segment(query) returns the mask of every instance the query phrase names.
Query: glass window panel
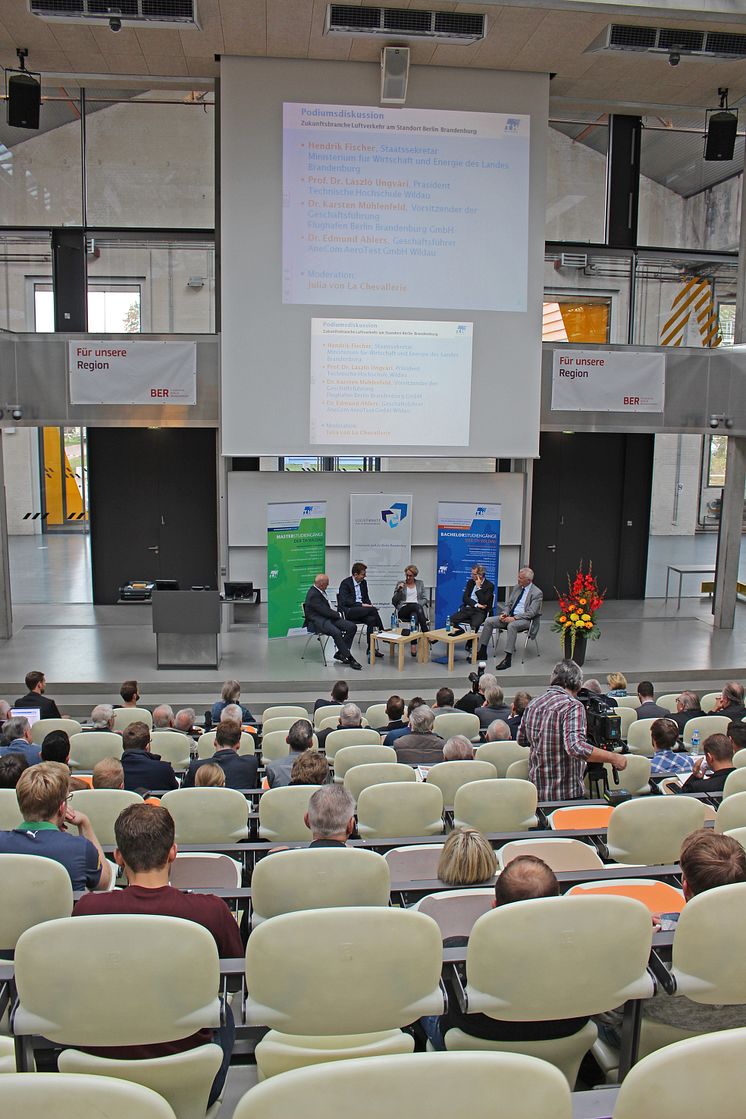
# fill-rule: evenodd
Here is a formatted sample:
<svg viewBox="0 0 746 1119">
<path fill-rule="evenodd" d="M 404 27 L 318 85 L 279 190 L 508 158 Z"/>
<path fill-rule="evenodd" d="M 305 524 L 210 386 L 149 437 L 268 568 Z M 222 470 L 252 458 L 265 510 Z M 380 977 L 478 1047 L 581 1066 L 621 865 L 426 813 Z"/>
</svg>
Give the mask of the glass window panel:
<svg viewBox="0 0 746 1119">
<path fill-rule="evenodd" d="M 709 437 L 708 471 L 707 486 L 720 488 L 725 485 L 727 446 L 727 436 L 714 435 Z"/>
<path fill-rule="evenodd" d="M 598 121 L 580 124 L 551 121 L 548 136 L 547 163 L 547 188 L 545 230 L 545 240 L 599 243 L 604 241 L 606 158 L 608 143 L 608 127 L 605 117 Z"/>
<path fill-rule="evenodd" d="M 723 343 L 719 322 L 719 305 L 734 303 L 737 278 L 737 266 L 734 261 L 700 258 L 688 258 L 684 255 L 641 256 L 638 262 L 636 277 L 635 322 L 634 340 L 636 344 L 712 348 Z"/>
<path fill-rule="evenodd" d="M 51 294 L 50 280 L 52 268 L 50 235 L 42 233 L 0 233 L 0 329 L 16 332 L 35 331 L 35 307 L 34 286 L 36 282 L 45 281 Z"/>
<path fill-rule="evenodd" d="M 43 95 L 51 94 L 55 99 L 42 101 L 39 131 L 7 126 L 5 110 L 0 116 L 0 212 L 6 225 L 80 225 L 82 221 L 81 137 L 79 104 L 74 97 L 60 97 L 61 90 L 49 90 L 45 85 Z"/>
<path fill-rule="evenodd" d="M 631 255 L 582 247 L 573 245 L 564 250 L 560 245 L 547 248 L 545 260 L 543 341 L 624 344 L 628 341 L 628 320 L 630 301 Z"/>
</svg>

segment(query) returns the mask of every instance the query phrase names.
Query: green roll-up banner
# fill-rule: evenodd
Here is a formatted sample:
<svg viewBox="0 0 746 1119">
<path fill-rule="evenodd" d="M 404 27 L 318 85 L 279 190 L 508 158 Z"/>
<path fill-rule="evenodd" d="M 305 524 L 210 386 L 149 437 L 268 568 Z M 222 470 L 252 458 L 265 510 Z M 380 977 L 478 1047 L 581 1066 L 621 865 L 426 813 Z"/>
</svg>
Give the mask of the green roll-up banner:
<svg viewBox="0 0 746 1119">
<path fill-rule="evenodd" d="M 304 622 L 302 606 L 307 592 L 316 575 L 325 571 L 326 502 L 308 502 L 269 503 L 267 507 L 268 617 L 268 638 L 292 636 L 303 630 Z"/>
</svg>

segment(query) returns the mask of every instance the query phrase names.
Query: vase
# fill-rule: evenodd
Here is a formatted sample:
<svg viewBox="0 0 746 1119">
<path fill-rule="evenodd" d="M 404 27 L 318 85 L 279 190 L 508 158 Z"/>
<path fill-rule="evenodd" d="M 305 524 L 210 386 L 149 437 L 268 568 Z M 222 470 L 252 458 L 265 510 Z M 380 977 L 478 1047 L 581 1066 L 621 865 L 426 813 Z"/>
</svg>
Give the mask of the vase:
<svg viewBox="0 0 746 1119">
<path fill-rule="evenodd" d="M 584 665 L 587 641 L 585 634 L 577 634 L 575 640 L 574 653 L 572 650 L 572 640 L 570 634 L 565 634 L 564 639 L 564 653 L 565 659 L 572 659 L 580 666 Z"/>
</svg>

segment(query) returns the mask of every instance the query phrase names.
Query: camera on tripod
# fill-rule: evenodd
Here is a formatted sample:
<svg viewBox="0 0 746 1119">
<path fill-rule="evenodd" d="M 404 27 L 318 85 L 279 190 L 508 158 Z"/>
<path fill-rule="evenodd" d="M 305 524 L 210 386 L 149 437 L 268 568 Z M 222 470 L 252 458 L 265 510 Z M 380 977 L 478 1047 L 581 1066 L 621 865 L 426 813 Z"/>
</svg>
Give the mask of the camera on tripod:
<svg viewBox="0 0 746 1119">
<path fill-rule="evenodd" d="M 583 705 L 586 711 L 587 733 L 588 740 L 597 748 L 609 750 L 620 749 L 626 753 L 626 749 L 621 736 L 621 717 L 606 702 L 605 697 L 582 687 L 576 696 Z"/>
<path fill-rule="evenodd" d="M 486 670 L 486 662 L 480 661 L 477 666 L 477 671 L 468 673 L 468 679 L 471 684 L 472 693 L 476 695 L 479 691 L 479 683 Z"/>
</svg>

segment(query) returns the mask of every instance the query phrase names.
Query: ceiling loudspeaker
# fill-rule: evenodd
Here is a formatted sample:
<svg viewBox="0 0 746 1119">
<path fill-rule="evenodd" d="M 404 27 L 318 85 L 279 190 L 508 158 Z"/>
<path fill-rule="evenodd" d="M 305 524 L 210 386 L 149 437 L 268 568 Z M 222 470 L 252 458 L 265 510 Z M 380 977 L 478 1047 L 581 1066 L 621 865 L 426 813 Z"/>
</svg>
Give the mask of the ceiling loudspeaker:
<svg viewBox="0 0 746 1119">
<path fill-rule="evenodd" d="M 25 71 L 17 71 L 8 74 L 7 83 L 7 125 L 14 127 L 38 130 L 40 119 L 41 93 L 41 83 L 37 77 Z"/>
<path fill-rule="evenodd" d="M 707 129 L 704 154 L 704 161 L 731 161 L 734 157 L 738 118 L 736 113 L 723 110 L 712 114 L 709 118 Z"/>
<path fill-rule="evenodd" d="M 384 47 L 381 52 L 381 79 L 380 104 L 405 105 L 407 91 L 410 57 L 410 49 L 406 47 Z"/>
</svg>

